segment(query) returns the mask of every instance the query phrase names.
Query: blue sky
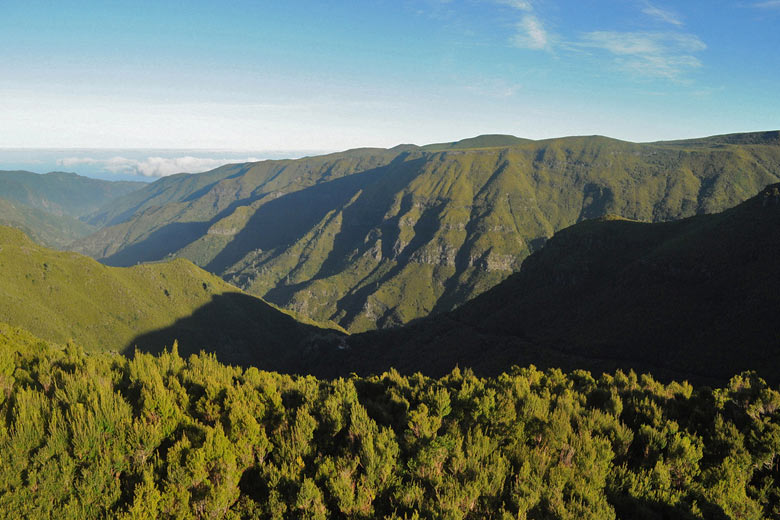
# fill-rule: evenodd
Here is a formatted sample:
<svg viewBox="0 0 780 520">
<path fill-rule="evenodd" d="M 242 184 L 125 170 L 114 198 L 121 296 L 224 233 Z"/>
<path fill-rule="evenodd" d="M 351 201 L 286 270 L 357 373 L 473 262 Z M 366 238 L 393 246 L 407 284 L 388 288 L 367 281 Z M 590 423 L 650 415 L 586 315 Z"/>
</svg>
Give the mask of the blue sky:
<svg viewBox="0 0 780 520">
<path fill-rule="evenodd" d="M 506 133 L 532 138 L 592 134 L 642 141 L 780 128 L 780 0 L 696 1 L 417 0 L 298 2 L 110 1 L 98 2 L 3 0 L 0 4 L 0 148 L 169 148 L 243 150 L 335 150 L 361 146 L 392 146 L 401 142 L 424 143 L 453 140 L 484 133 Z"/>
</svg>

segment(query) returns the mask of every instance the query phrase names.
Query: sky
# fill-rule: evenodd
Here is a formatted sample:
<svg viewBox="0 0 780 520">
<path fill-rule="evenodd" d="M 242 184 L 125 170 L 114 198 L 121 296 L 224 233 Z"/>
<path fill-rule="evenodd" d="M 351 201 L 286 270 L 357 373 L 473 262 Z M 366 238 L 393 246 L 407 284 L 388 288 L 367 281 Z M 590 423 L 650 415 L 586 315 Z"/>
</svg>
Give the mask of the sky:
<svg viewBox="0 0 780 520">
<path fill-rule="evenodd" d="M 23 166 L 30 149 L 48 149 L 50 159 L 36 164 L 38 168 L 70 169 L 91 168 L 107 173 L 156 178 L 178 168 L 197 170 L 224 159 L 276 157 L 281 149 L 296 157 L 310 150 L 334 151 L 356 147 L 451 141 L 486 133 L 505 133 L 533 139 L 598 134 L 633 141 L 648 141 L 780 128 L 780 0 L 706 1 L 489 0 L 213 1 L 72 1 L 0 0 L 0 150 L 0 169 Z M 160 155 L 153 150 L 183 150 Z M 157 169 L 145 162 L 166 163 Z"/>
</svg>

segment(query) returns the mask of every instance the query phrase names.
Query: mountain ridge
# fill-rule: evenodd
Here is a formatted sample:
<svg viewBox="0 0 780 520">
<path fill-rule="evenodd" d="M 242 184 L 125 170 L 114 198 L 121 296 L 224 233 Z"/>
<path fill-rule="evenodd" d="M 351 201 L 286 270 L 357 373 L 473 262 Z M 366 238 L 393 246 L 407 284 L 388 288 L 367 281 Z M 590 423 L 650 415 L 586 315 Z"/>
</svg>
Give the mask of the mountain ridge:
<svg viewBox="0 0 780 520">
<path fill-rule="evenodd" d="M 767 184 L 780 180 L 780 144 L 734 145 L 708 141 L 703 144 L 637 144 L 601 137 L 573 137 L 540 141 L 516 140 L 512 146 L 429 151 L 408 145 L 392 150 L 362 149 L 305 159 L 235 165 L 182 179 L 159 181 L 115 204 L 104 215 L 108 222 L 122 221 L 78 242 L 75 249 L 115 266 L 182 256 L 250 292 L 319 321 L 334 320 L 353 332 L 400 325 L 425 315 L 450 310 L 504 280 L 553 233 L 579 221 L 611 213 L 638 220 L 663 221 L 726 209 L 750 197 Z M 481 136 L 466 143 L 489 144 L 496 136 Z M 760 134 L 733 139 L 761 143 Z"/>
<path fill-rule="evenodd" d="M 110 181 L 81 176 L 71 172 L 52 172 L 40 174 L 19 170 L 13 171 L 0 171 L 0 198 L 2 198 L 59 216 L 64 215 L 76 218 L 82 218 L 113 200 L 142 187 L 148 183 L 128 181 Z"/>
<path fill-rule="evenodd" d="M 77 239 L 82 238 L 94 232 L 96 228 L 77 219 L 66 215 L 54 215 L 45 211 L 0 197 L 0 225 L 12 226 L 21 230 L 43 245 L 59 249 L 63 249 Z"/>
</svg>

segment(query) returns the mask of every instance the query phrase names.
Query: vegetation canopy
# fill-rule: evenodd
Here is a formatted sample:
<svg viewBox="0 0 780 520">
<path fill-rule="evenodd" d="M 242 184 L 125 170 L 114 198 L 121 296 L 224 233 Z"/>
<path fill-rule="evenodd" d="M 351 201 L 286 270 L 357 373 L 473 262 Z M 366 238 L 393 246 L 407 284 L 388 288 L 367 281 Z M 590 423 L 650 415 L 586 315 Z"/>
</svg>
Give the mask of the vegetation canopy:
<svg viewBox="0 0 780 520">
<path fill-rule="evenodd" d="M 182 359 L 175 348 L 158 356 L 138 353 L 132 361 L 114 354 L 86 353 L 76 345 L 55 347 L 11 326 L 0 325 L 0 511 L 8 518 L 189 518 L 598 519 L 622 518 L 759 519 L 780 517 L 780 394 L 750 372 L 735 376 L 725 389 L 693 388 L 687 383 L 660 384 L 650 376 L 619 372 L 594 378 L 587 372 L 517 368 L 493 378 L 480 378 L 458 369 L 439 379 L 400 375 L 394 371 L 367 378 L 353 377 L 328 381 L 225 366 L 206 353 Z"/>
</svg>

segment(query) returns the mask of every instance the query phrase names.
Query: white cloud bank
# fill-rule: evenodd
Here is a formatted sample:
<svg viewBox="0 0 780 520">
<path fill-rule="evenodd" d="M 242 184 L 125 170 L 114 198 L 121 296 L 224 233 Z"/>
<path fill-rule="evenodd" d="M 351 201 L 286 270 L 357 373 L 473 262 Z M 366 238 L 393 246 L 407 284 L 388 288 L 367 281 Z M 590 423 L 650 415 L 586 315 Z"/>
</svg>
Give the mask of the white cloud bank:
<svg viewBox="0 0 780 520">
<path fill-rule="evenodd" d="M 211 170 L 225 164 L 249 162 L 255 162 L 262 159 L 253 157 L 238 159 L 207 158 L 187 156 L 166 158 L 167 157 L 148 157 L 142 160 L 118 156 L 105 159 L 100 159 L 89 157 L 68 157 L 56 160 L 59 167 L 72 167 L 86 164 L 100 167 L 112 173 L 138 175 L 149 177 L 162 177 L 180 173 L 198 173 Z"/>
</svg>

